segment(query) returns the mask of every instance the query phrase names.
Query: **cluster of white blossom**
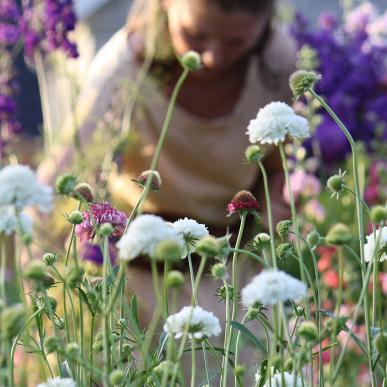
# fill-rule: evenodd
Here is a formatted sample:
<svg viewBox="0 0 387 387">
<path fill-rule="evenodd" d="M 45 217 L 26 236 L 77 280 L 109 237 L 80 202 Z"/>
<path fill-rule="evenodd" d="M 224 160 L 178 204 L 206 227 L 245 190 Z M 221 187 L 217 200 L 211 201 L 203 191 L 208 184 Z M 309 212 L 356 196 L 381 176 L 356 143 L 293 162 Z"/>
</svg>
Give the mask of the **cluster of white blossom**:
<svg viewBox="0 0 387 387">
<path fill-rule="evenodd" d="M 387 247 L 387 226 L 385 226 L 380 230 L 376 230 L 375 236 L 373 233 L 365 237 L 367 241 L 364 246 L 364 258 L 366 262 L 372 261 L 378 258 L 380 262 L 387 260 L 387 255 L 386 251 Z"/>
</svg>

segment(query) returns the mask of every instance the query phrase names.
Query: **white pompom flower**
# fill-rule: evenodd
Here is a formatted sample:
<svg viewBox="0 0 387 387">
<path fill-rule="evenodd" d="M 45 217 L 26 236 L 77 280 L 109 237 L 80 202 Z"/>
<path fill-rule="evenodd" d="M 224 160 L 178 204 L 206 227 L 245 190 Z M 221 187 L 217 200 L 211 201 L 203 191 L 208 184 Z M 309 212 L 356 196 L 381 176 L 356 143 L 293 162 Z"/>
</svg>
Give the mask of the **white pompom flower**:
<svg viewBox="0 0 387 387">
<path fill-rule="evenodd" d="M 282 375 L 281 373 L 277 373 L 272 376 L 270 382 L 268 380 L 264 385 L 264 387 L 270 387 L 268 386 L 275 387 L 303 387 L 302 380 L 298 375 L 297 380 L 295 375 L 285 371 L 283 374 L 284 380 L 284 385 L 282 379 Z"/>
<path fill-rule="evenodd" d="M 14 232 L 18 231 L 18 223 L 20 219 L 21 232 L 25 234 L 32 235 L 32 220 L 28 216 L 23 213 L 19 214 L 20 218 L 18 221 L 14 206 L 7 205 L 5 206 L 0 206 L 0 234 L 10 235 Z"/>
<path fill-rule="evenodd" d="M 180 244 L 182 251 L 184 244 L 182 236 L 175 230 L 171 224 L 164 221 L 161 217 L 148 214 L 140 215 L 131 222 L 126 232 L 116 244 L 119 250 L 118 257 L 123 260 L 132 260 L 141 255 L 152 257 L 154 257 L 156 248 L 161 241 L 168 240 L 172 240 Z"/>
<path fill-rule="evenodd" d="M 221 332 L 221 328 L 219 320 L 212 312 L 205 311 L 204 309 L 199 306 L 194 307 L 190 306 L 185 306 L 181 311 L 168 317 L 164 326 L 164 331 L 172 335 L 177 339 L 183 336 L 186 331 L 190 339 L 200 339 L 214 336 L 218 336 Z"/>
<path fill-rule="evenodd" d="M 172 224 L 174 228 L 182 237 L 185 243 L 183 257 L 186 257 L 187 255 L 195 250 L 195 245 L 196 241 L 210 234 L 206 226 L 206 225 L 199 223 L 195 220 L 186 217 L 183 219 L 179 219 Z"/>
<path fill-rule="evenodd" d="M 241 293 L 243 305 L 247 308 L 256 304 L 259 303 L 266 305 L 274 305 L 281 301 L 284 302 L 289 300 L 292 301 L 297 301 L 307 295 L 307 288 L 304 283 L 282 271 L 274 270 L 263 270 L 261 273 L 254 277 L 250 283 L 243 288 Z"/>
<path fill-rule="evenodd" d="M 280 142 L 284 142 L 286 136 L 301 140 L 310 136 L 309 126 L 307 120 L 303 117 L 297 115 L 291 107 L 285 103 L 281 102 L 273 102 L 260 109 L 255 119 L 251 120 L 248 126 L 246 134 L 248 134 L 250 143 L 273 144 L 277 145 Z"/>
<path fill-rule="evenodd" d="M 34 172 L 28 166 L 20 165 L 8 165 L 0 170 L 0 205 L 11 205 L 16 206 L 19 210 L 23 210 L 25 207 L 34 206 L 43 212 L 47 212 L 52 209 L 53 195 L 53 188 L 39 182 Z"/>
<path fill-rule="evenodd" d="M 56 378 L 48 380 L 47 382 L 39 384 L 38 385 L 37 387 L 76 387 L 76 384 L 74 380 L 69 378 L 64 378 L 56 377 Z"/>
<path fill-rule="evenodd" d="M 376 234 L 371 233 L 371 234 L 365 237 L 367 241 L 364 246 L 364 260 L 367 262 L 373 261 L 375 259 L 379 259 L 380 262 L 387 260 L 387 226 L 385 226 L 380 230 L 376 230 Z"/>
</svg>

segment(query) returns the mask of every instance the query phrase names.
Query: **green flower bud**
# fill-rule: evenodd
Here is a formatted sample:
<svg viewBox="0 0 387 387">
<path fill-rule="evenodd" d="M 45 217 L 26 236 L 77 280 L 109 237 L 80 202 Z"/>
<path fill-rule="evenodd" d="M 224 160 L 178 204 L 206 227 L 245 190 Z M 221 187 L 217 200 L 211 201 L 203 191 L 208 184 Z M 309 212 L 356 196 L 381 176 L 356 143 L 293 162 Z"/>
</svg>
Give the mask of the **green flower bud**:
<svg viewBox="0 0 387 387">
<path fill-rule="evenodd" d="M 165 372 L 168 376 L 172 376 L 172 375 L 174 368 L 174 363 L 168 360 L 164 361 L 163 361 L 155 367 L 154 366 L 153 372 L 160 378 L 162 377 Z"/>
<path fill-rule="evenodd" d="M 55 263 L 56 259 L 56 255 L 51 253 L 45 253 L 42 258 L 43 262 L 48 266 L 52 266 Z"/>
<path fill-rule="evenodd" d="M 338 246 L 343 245 L 351 241 L 352 237 L 351 233 L 349 229 L 345 224 L 341 223 L 338 223 L 333 226 L 330 229 L 327 234 L 325 239 L 327 244 L 332 245 L 336 245 Z"/>
<path fill-rule="evenodd" d="M 278 223 L 276 227 L 276 230 L 282 241 L 286 240 L 288 237 L 290 229 L 292 225 L 292 221 L 290 220 L 283 220 Z"/>
<path fill-rule="evenodd" d="M 26 245 L 27 246 L 32 244 L 33 240 L 33 239 L 32 235 L 28 234 L 23 234 L 22 238 L 23 240 L 24 245 Z"/>
<path fill-rule="evenodd" d="M 70 288 L 74 288 L 78 286 L 82 281 L 84 273 L 84 269 L 81 267 L 74 267 L 72 268 L 71 268 L 68 274 L 66 279 L 67 281 L 67 283 Z"/>
<path fill-rule="evenodd" d="M 260 233 L 256 235 L 253 240 L 254 243 L 257 248 L 263 248 L 269 246 L 270 242 L 270 235 L 266 233 Z"/>
<path fill-rule="evenodd" d="M 87 202 L 93 202 L 94 198 L 94 195 L 92 187 L 89 184 L 85 183 L 81 183 L 77 185 L 76 186 L 73 193 L 73 197 L 78 200 L 83 200 Z"/>
<path fill-rule="evenodd" d="M 167 275 L 167 287 L 172 288 L 177 288 L 183 286 L 185 282 L 185 278 L 183 274 L 179 271 L 175 270 L 171 270 Z"/>
<path fill-rule="evenodd" d="M 51 310 L 54 314 L 55 313 L 57 306 L 57 302 L 56 298 L 52 296 L 48 296 L 47 299 L 51 308 Z M 47 312 L 49 312 L 48 310 Z"/>
<path fill-rule="evenodd" d="M 44 280 L 47 273 L 47 268 L 45 264 L 41 261 L 37 260 L 34 260 L 29 262 L 25 268 L 24 267 L 23 274 L 24 278 L 28 279 L 32 281 L 41 282 Z"/>
<path fill-rule="evenodd" d="M 248 320 L 254 320 L 258 318 L 259 316 L 259 309 L 253 306 L 250 306 L 247 311 L 246 316 Z"/>
<path fill-rule="evenodd" d="M 175 262 L 181 259 L 182 251 L 182 249 L 178 242 L 174 240 L 164 240 L 160 242 L 159 242 L 155 250 L 155 258 L 158 260 L 162 261 Z"/>
<path fill-rule="evenodd" d="M 109 378 L 110 384 L 114 386 L 117 385 L 121 384 L 123 382 L 125 375 L 125 374 L 122 370 L 118 369 L 117 369 L 115 370 L 114 370 L 110 373 Z"/>
<path fill-rule="evenodd" d="M 297 332 L 298 336 L 301 337 L 307 341 L 310 342 L 316 341 L 318 338 L 318 331 L 317 327 L 313 322 L 309 321 L 303 321 L 299 326 Z"/>
<path fill-rule="evenodd" d="M 290 257 L 293 252 L 293 248 L 292 244 L 285 242 L 287 243 L 282 243 L 277 246 L 276 252 L 278 257 L 283 261 L 287 260 Z"/>
<path fill-rule="evenodd" d="M 312 231 L 307 235 L 306 239 L 308 243 L 312 246 L 316 246 L 320 243 L 321 237 L 320 239 L 320 234 L 316 231 Z"/>
<path fill-rule="evenodd" d="M 47 354 L 49 354 L 57 351 L 60 347 L 60 342 L 59 338 L 54 336 L 49 336 L 51 337 L 46 337 L 44 341 L 44 347 L 46 351 Z"/>
<path fill-rule="evenodd" d="M 248 163 L 253 164 L 254 164 L 262 160 L 265 155 L 264 151 L 260 146 L 256 145 L 251 145 L 246 148 L 245 153 L 245 158 Z"/>
<path fill-rule="evenodd" d="M 78 210 L 75 210 L 68 216 L 68 220 L 71 224 L 76 225 L 81 224 L 84 218 L 84 217 L 82 212 Z"/>
<path fill-rule="evenodd" d="M 209 258 L 212 258 L 216 256 L 220 253 L 220 247 L 218 241 L 215 237 L 208 235 L 199 240 L 196 245 L 196 252 L 200 255 L 205 256 Z"/>
<path fill-rule="evenodd" d="M 327 181 L 327 186 L 329 190 L 330 190 L 332 194 L 331 197 L 337 196 L 335 197 L 338 198 L 341 191 L 342 192 L 345 187 L 345 182 L 344 177 L 346 172 L 345 170 L 342 174 L 341 170 L 340 170 L 338 175 L 334 175 L 330 177 Z"/>
<path fill-rule="evenodd" d="M 65 320 L 62 318 L 55 318 L 54 321 L 55 326 L 60 330 L 64 330 L 65 328 Z"/>
<path fill-rule="evenodd" d="M 225 279 L 228 277 L 228 273 L 227 266 L 223 263 L 215 263 L 211 268 L 211 275 L 216 279 Z"/>
<path fill-rule="evenodd" d="M 76 343 L 70 343 L 68 344 L 67 345 L 65 351 L 68 357 L 71 358 L 76 358 L 78 357 L 80 353 L 80 349 L 78 344 Z"/>
<path fill-rule="evenodd" d="M 149 186 L 151 191 L 159 192 L 161 187 L 162 182 L 161 177 L 158 171 L 154 170 L 146 170 L 141 173 L 137 178 L 138 179 L 132 179 L 141 187 L 145 189 L 148 178 L 150 179 L 150 186 Z"/>
<path fill-rule="evenodd" d="M 331 336 L 332 334 L 336 336 L 337 335 L 343 330 L 348 319 L 347 317 L 343 316 L 339 316 L 334 318 L 330 318 L 325 321 L 324 328 L 324 336 Z"/>
<path fill-rule="evenodd" d="M 303 317 L 305 314 L 305 310 L 304 306 L 297 306 L 294 311 L 295 315 L 299 317 Z"/>
<path fill-rule="evenodd" d="M 187 69 L 191 71 L 197 70 L 201 68 L 202 64 L 201 62 L 201 58 L 200 54 L 194 51 L 190 50 L 191 51 L 186 52 L 180 59 L 182 66 Z"/>
<path fill-rule="evenodd" d="M 246 370 L 246 366 L 241 364 L 236 364 L 238 365 L 235 365 L 234 371 L 236 376 L 239 377 L 243 377 L 244 373 L 245 375 Z"/>
<path fill-rule="evenodd" d="M 307 91 L 313 88 L 314 84 L 321 79 L 321 75 L 318 74 L 312 71 L 298 70 L 293 73 L 290 77 L 289 82 L 290 87 L 295 97 L 299 97 L 303 95 Z"/>
<path fill-rule="evenodd" d="M 16 304 L 9 307 L 4 308 L 1 314 L 0 320 L 1 322 L 0 326 L 1 334 L 5 339 L 11 339 L 17 335 L 24 325 L 26 317 L 26 313 L 23 306 L 20 304 Z"/>
<path fill-rule="evenodd" d="M 378 333 L 373 339 L 373 345 L 375 349 L 380 356 L 384 358 L 387 357 L 387 334 L 385 333 Z"/>
<path fill-rule="evenodd" d="M 281 369 L 282 367 L 283 360 L 281 356 L 280 355 L 276 355 L 276 357 L 275 355 L 272 361 L 272 364 L 275 369 Z"/>
<path fill-rule="evenodd" d="M 58 177 L 55 184 L 56 190 L 57 193 L 63 195 L 68 195 L 66 196 L 72 195 L 74 190 L 76 186 L 76 182 L 77 178 L 74 176 L 70 174 L 63 174 Z"/>
<path fill-rule="evenodd" d="M 378 224 L 386 221 L 387 219 L 387 207 L 379 205 L 378 205 L 371 208 L 371 212 L 370 217 L 372 222 Z"/>
<path fill-rule="evenodd" d="M 99 228 L 99 232 L 102 237 L 109 237 L 114 231 L 114 227 L 111 225 L 113 224 L 106 222 L 108 223 L 103 223 Z"/>
<path fill-rule="evenodd" d="M 286 361 L 284 367 L 286 372 L 287 370 L 290 374 L 293 370 L 293 360 L 292 358 L 288 358 Z"/>
</svg>

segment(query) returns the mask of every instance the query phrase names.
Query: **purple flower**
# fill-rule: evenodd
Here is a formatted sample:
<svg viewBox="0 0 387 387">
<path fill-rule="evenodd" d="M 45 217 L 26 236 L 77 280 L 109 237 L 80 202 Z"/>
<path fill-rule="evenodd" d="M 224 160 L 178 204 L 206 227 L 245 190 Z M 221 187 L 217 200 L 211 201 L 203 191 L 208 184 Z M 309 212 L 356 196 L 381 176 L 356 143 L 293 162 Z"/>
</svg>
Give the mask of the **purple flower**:
<svg viewBox="0 0 387 387">
<path fill-rule="evenodd" d="M 103 263 L 103 254 L 99 245 L 97 244 L 91 243 L 88 241 L 83 241 L 80 245 L 80 257 L 85 261 L 91 262 L 100 267 Z M 110 259 L 113 265 L 115 261 L 117 253 L 113 244 L 109 244 L 109 253 Z"/>
<path fill-rule="evenodd" d="M 373 6 L 368 3 L 364 3 L 349 14 L 346 20 L 341 24 L 331 15 L 325 13 L 320 16 L 318 28 L 311 28 L 305 18 L 300 14 L 296 15 L 291 31 L 300 48 L 306 45 L 312 48 L 317 54 L 317 66 L 314 70 L 322 74 L 322 81 L 316 85 L 316 90 L 328 103 L 348 128 L 355 141 L 363 141 L 366 145 L 368 150 L 372 150 L 373 143 L 375 138 L 380 138 L 380 128 L 385 131 L 382 137 L 387 135 L 386 97 L 387 83 L 387 40 L 382 36 L 386 28 L 383 22 L 387 16 L 378 16 Z M 311 143 L 318 141 L 321 150 L 323 161 L 332 165 L 342 161 L 350 149 L 348 142 L 337 126 L 324 110 L 320 108 L 315 112 L 321 116 L 321 122 L 318 126 L 312 138 L 305 143 L 311 152 Z"/>
<path fill-rule="evenodd" d="M 80 239 L 81 241 L 90 240 L 94 238 L 96 231 L 97 227 L 104 223 L 109 223 L 113 226 L 114 230 L 112 237 L 118 237 L 122 236 L 126 226 L 127 221 L 127 217 L 125 213 L 117 210 L 108 203 L 104 202 L 102 203 L 92 203 L 90 206 L 90 210 L 83 213 L 84 219 L 82 223 L 76 226 L 75 230 L 76 234 Z"/>
</svg>

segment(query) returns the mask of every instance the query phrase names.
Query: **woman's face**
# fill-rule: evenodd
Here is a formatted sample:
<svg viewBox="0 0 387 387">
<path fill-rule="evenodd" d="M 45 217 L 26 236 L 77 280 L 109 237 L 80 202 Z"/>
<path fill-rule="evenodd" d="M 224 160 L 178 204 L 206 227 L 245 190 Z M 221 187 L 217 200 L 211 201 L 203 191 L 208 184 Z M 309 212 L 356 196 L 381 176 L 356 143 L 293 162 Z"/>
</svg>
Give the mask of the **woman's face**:
<svg viewBox="0 0 387 387">
<path fill-rule="evenodd" d="M 204 67 L 196 73 L 208 77 L 222 74 L 229 69 L 254 47 L 261 36 L 267 21 L 267 15 L 259 15 L 242 11 L 226 12 L 216 5 L 210 4 L 208 0 L 165 0 L 166 10 L 168 18 L 168 26 L 172 44 L 176 54 L 180 56 L 189 50 L 194 50 L 201 54 Z"/>
</svg>

